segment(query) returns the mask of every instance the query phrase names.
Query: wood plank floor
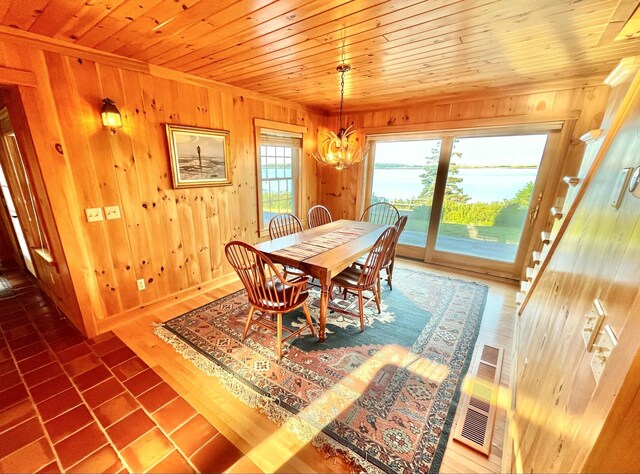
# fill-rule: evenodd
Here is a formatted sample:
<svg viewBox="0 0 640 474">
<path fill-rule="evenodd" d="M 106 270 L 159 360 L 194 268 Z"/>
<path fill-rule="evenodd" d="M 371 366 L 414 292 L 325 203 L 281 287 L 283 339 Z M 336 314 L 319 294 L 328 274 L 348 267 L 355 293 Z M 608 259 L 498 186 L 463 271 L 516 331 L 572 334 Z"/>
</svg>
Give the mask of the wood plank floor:
<svg viewBox="0 0 640 474">
<path fill-rule="evenodd" d="M 205 375 L 176 353 L 172 347 L 162 341 L 153 334 L 153 323 L 160 323 L 240 289 L 241 285 L 237 282 L 155 311 L 117 328 L 114 332 L 215 427 L 245 453 L 247 466 L 255 465 L 265 472 L 348 472 L 350 467 L 337 457 L 325 458 L 314 446 L 306 445 L 284 430 L 279 428 L 256 410 L 246 406 L 227 391 L 215 378 Z M 484 343 L 490 343 L 504 347 L 505 351 L 501 380 L 503 395 L 508 395 L 513 325 L 515 314 L 515 303 L 516 285 L 448 272 L 407 260 L 399 260 L 398 265 L 405 267 L 420 268 L 437 273 L 485 283 L 490 287 L 476 349 Z M 508 396 L 502 396 L 502 407 L 498 409 L 492 443 L 492 451 L 488 458 L 450 439 L 441 468 L 442 473 L 500 472 L 506 421 L 505 407 L 508 402 Z"/>
</svg>

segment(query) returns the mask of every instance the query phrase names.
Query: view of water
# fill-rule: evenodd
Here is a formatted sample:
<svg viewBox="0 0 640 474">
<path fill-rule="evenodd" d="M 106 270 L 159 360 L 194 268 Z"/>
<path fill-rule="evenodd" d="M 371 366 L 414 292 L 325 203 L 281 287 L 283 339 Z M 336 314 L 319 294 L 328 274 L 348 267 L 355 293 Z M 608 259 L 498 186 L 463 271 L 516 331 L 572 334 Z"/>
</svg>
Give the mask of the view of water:
<svg viewBox="0 0 640 474">
<path fill-rule="evenodd" d="M 470 202 L 487 202 L 498 201 L 511 198 L 530 181 L 535 181 L 538 169 L 530 168 L 460 168 L 457 176 L 463 180 L 459 185 L 470 198 Z M 410 199 L 419 195 L 423 187 L 420 179 L 421 169 L 413 168 L 397 168 L 393 169 L 374 169 L 373 191 L 377 196 L 392 199 Z"/>
</svg>

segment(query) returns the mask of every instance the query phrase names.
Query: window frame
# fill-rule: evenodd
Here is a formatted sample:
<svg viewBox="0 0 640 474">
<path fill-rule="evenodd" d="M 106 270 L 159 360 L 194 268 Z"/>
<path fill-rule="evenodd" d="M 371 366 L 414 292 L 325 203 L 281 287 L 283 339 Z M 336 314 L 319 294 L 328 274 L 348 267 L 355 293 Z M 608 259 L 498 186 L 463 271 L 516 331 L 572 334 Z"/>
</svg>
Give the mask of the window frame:
<svg viewBox="0 0 640 474">
<path fill-rule="evenodd" d="M 558 183 L 547 178 L 555 173 L 559 175 L 564 159 L 560 164 L 556 159 L 561 151 L 561 145 L 566 139 L 568 120 L 553 120 L 521 124 L 434 129 L 420 130 L 418 125 L 411 130 L 395 131 L 375 129 L 365 130 L 367 145 L 374 151 L 366 162 L 362 180 L 362 188 L 366 191 L 357 205 L 361 210 L 370 204 L 375 160 L 375 141 L 401 141 L 411 139 L 442 139 L 431 215 L 427 232 L 432 236 L 436 236 L 443 205 L 444 194 L 454 139 L 459 138 L 494 136 L 523 135 L 542 133 L 549 135 L 540 165 L 533 193 L 534 196 L 542 192 L 544 197 L 539 206 L 544 209 L 549 202 Z M 450 266 L 464 270 L 477 271 L 505 278 L 516 278 L 523 273 L 533 242 L 533 236 L 544 228 L 545 219 L 539 219 L 532 223 L 527 218 L 514 262 L 510 263 L 473 256 L 460 255 L 435 249 L 436 238 L 428 239 L 425 248 L 398 244 L 399 255 L 424 261 L 431 264 Z M 532 199 L 529 210 L 537 203 Z"/>
<path fill-rule="evenodd" d="M 294 204 L 293 213 L 299 217 L 300 210 L 302 209 L 302 199 L 300 173 L 304 151 L 305 136 L 308 132 L 307 127 L 262 119 L 254 118 L 255 144 L 256 201 L 257 217 L 257 232 L 259 238 L 268 237 L 268 223 L 263 222 L 262 174 L 261 146 L 262 142 L 261 135 L 267 130 L 280 133 L 294 135 L 301 135 L 301 145 L 299 149 L 298 157 L 292 156 L 293 205 Z"/>
</svg>

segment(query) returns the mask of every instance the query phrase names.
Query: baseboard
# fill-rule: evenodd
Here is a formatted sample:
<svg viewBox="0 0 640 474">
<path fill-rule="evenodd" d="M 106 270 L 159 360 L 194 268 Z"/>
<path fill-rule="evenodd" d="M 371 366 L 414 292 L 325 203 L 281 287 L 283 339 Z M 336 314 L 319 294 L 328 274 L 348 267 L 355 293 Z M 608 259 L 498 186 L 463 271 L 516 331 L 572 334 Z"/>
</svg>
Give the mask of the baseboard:
<svg viewBox="0 0 640 474">
<path fill-rule="evenodd" d="M 189 288 L 154 301 L 148 304 L 139 306 L 110 316 L 102 320 L 97 321 L 97 330 L 99 334 L 116 329 L 120 325 L 131 321 L 155 311 L 210 291 L 238 280 L 237 274 L 234 272 L 216 278 L 196 287 Z"/>
</svg>

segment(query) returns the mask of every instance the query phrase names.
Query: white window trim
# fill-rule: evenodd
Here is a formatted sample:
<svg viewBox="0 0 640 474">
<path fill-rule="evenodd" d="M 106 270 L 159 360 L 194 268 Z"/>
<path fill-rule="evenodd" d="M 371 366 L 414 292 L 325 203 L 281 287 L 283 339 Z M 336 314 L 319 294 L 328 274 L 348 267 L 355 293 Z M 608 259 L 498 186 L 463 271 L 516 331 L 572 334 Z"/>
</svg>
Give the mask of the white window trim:
<svg viewBox="0 0 640 474">
<path fill-rule="evenodd" d="M 301 195 L 300 169 L 302 164 L 303 151 L 305 136 L 308 132 L 307 127 L 285 123 L 256 118 L 254 119 L 255 139 L 255 148 L 256 152 L 255 161 L 256 185 L 257 231 L 260 238 L 268 236 L 268 228 L 263 222 L 262 217 L 263 213 L 262 190 L 261 149 L 261 137 L 263 130 L 268 130 L 302 135 L 302 145 L 300 149 L 300 155 L 293 165 L 294 214 L 300 217 L 299 213 L 302 208 L 301 203 L 302 196 Z"/>
</svg>

